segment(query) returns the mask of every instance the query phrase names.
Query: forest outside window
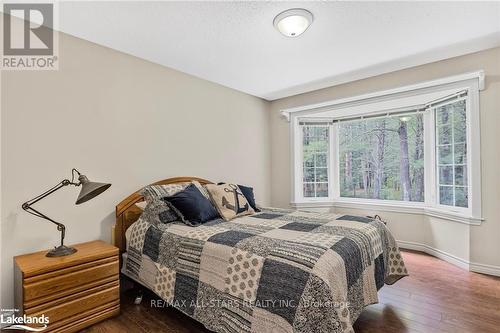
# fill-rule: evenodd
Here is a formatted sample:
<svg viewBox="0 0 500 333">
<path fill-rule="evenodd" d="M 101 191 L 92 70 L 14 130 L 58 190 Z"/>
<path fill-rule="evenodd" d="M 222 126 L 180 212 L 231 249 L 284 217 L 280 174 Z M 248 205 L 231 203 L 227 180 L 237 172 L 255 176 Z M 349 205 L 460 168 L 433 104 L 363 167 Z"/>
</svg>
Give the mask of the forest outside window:
<svg viewBox="0 0 500 333">
<path fill-rule="evenodd" d="M 477 83 L 471 81 L 461 87 L 457 84 L 449 89 L 428 89 L 423 93 L 410 94 L 406 92 L 403 97 L 394 97 L 394 103 L 387 98 L 364 104 L 352 99 L 352 106 L 347 103 L 340 108 L 333 110 L 327 107 L 314 107 L 310 112 L 306 109 L 290 119 L 293 125 L 293 157 L 294 165 L 292 202 L 298 207 L 322 207 L 328 205 L 359 208 L 366 204 L 376 209 L 387 207 L 400 207 L 409 212 L 425 211 L 434 216 L 460 216 L 465 223 L 480 223 L 480 212 L 479 98 Z"/>
<path fill-rule="evenodd" d="M 339 154 L 339 167 L 340 197 L 424 202 L 424 137 L 423 114 L 419 113 L 390 117 L 384 116 L 367 119 L 342 122 L 338 122 Z"/>
</svg>

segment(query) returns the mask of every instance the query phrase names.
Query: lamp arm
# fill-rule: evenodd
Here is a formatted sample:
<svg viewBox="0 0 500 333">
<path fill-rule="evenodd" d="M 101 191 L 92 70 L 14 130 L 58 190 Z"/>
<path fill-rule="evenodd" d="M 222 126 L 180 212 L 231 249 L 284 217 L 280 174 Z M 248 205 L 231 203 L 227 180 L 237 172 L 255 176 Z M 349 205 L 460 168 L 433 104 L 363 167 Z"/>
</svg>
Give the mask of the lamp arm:
<svg viewBox="0 0 500 333">
<path fill-rule="evenodd" d="M 31 206 L 41 200 L 62 188 L 69 185 L 79 186 L 79 183 L 75 183 L 66 179 L 65 179 L 53 187 L 32 199 L 22 204 L 22 209 L 28 213 L 38 217 L 49 221 L 57 225 L 57 229 L 61 232 L 61 246 L 63 245 L 65 234 L 65 226 L 61 223 L 54 220 L 45 215 L 32 207 Z"/>
</svg>

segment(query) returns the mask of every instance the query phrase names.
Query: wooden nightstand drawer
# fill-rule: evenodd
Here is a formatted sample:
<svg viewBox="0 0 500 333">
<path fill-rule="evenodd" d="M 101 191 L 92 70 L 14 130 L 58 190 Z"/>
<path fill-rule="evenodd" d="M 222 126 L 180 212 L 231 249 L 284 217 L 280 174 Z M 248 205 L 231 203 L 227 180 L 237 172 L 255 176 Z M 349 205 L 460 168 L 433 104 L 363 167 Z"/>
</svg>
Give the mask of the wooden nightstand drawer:
<svg viewBox="0 0 500 333">
<path fill-rule="evenodd" d="M 15 257 L 15 270 L 16 308 L 22 310 L 20 314 L 35 317 L 43 315 L 49 318 L 48 328 L 43 332 L 75 332 L 106 318 L 118 314 L 120 310 L 119 263 L 118 248 L 100 241 L 74 245 L 78 252 L 68 256 L 47 258 L 44 251 Z"/>
<path fill-rule="evenodd" d="M 91 282 L 103 279 L 110 276 L 116 276 L 119 272 L 119 265 L 117 257 L 113 261 L 101 264 L 97 266 L 84 268 L 66 273 L 63 270 L 60 275 L 50 277 L 51 273 L 45 274 L 37 277 L 38 282 L 30 283 L 29 279 L 26 279 L 23 287 L 24 295 L 24 301 L 27 302 L 37 298 L 49 295 L 53 295 L 59 293 L 58 297 L 72 293 L 74 289 Z M 66 293 L 60 293 L 62 291 L 66 291 Z M 44 277 L 44 275 L 49 275 L 48 277 Z"/>
<path fill-rule="evenodd" d="M 113 302 L 113 303 L 104 305 L 93 309 L 65 319 L 57 322 L 53 324 L 49 325 L 51 333 L 65 333 L 76 332 L 80 330 L 93 324 L 118 314 L 120 313 L 120 306 L 119 302 Z"/>
<path fill-rule="evenodd" d="M 48 308 L 46 308 L 38 312 L 30 313 L 26 310 L 26 315 L 39 316 L 44 313 L 49 318 L 51 323 L 55 323 L 63 319 L 74 316 L 80 313 L 86 312 L 103 305 L 115 305 L 119 303 L 119 287 L 118 285 L 77 299 Z"/>
<path fill-rule="evenodd" d="M 36 313 L 42 313 L 42 312 L 55 307 L 62 304 L 66 304 L 70 303 L 74 300 L 78 300 L 90 295 L 98 293 L 104 290 L 107 290 L 117 286 L 119 287 L 119 280 L 115 277 L 113 277 L 114 280 L 104 284 L 85 289 L 79 292 L 68 295 L 67 296 L 54 299 L 51 301 L 39 303 L 37 306 L 25 306 L 25 310 L 24 313 L 28 315 L 32 315 Z"/>
</svg>

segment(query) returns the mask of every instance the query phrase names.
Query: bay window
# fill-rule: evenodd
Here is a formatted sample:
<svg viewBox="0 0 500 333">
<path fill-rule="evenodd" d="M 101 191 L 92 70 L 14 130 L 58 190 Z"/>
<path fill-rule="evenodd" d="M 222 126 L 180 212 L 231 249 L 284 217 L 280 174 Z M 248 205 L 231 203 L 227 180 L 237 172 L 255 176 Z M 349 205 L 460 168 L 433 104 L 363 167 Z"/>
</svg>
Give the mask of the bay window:
<svg viewBox="0 0 500 333">
<path fill-rule="evenodd" d="M 293 188 L 291 204 L 297 207 L 334 206 L 361 208 L 388 209 L 394 211 L 419 212 L 472 224 L 479 224 L 481 220 L 480 200 L 479 89 L 481 82 L 475 77 L 465 76 L 445 83 L 441 80 L 392 91 L 378 93 L 287 111 L 291 123 Z"/>
</svg>

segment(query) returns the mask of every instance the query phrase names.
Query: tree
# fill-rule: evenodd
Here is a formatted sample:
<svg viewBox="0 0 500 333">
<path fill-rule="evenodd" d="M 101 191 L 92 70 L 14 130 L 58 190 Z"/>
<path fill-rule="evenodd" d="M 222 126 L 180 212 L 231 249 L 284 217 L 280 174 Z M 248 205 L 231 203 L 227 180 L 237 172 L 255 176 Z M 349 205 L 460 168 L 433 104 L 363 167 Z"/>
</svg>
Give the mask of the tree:
<svg viewBox="0 0 500 333">
<path fill-rule="evenodd" d="M 369 169 L 370 167 L 366 152 L 363 152 L 361 161 L 362 167 L 362 173 L 363 185 L 365 199 L 369 197 L 370 175 Z"/>
<path fill-rule="evenodd" d="M 384 154 L 385 148 L 386 126 L 386 121 L 387 120 L 383 119 L 378 126 L 377 130 L 375 133 L 375 138 L 374 161 L 374 185 L 373 198 L 380 199 L 383 182 L 384 170 Z"/>
<path fill-rule="evenodd" d="M 407 201 L 411 201 L 411 185 L 409 167 L 408 139 L 407 126 L 406 121 L 401 121 L 400 119 L 400 123 L 398 131 L 400 144 L 400 176 L 402 192 L 402 200 Z"/>
<path fill-rule="evenodd" d="M 348 189 L 352 188 L 355 195 L 355 187 L 356 187 L 353 181 L 352 167 L 353 161 L 353 155 L 352 151 L 349 151 L 345 153 L 345 184 Z"/>
<path fill-rule="evenodd" d="M 415 167 L 414 173 L 415 191 L 415 201 L 423 201 L 424 197 L 424 169 L 422 164 L 424 156 L 423 125 L 423 116 L 418 114 L 416 118 L 415 139 L 415 151 L 414 155 Z"/>
</svg>

